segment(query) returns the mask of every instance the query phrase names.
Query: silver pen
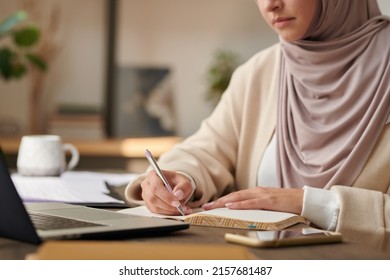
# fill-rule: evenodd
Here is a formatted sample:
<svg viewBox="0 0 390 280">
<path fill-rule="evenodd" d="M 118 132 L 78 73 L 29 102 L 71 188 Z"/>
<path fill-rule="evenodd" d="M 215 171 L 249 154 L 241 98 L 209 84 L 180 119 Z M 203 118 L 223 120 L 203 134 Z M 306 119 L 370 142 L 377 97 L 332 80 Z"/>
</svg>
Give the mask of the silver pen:
<svg viewBox="0 0 390 280">
<path fill-rule="evenodd" d="M 161 170 L 157 164 L 157 163 L 150 151 L 146 149 L 145 152 L 146 157 L 149 162 L 153 168 L 154 170 L 162 181 L 167 190 L 172 193 L 173 191 L 168 181 Z M 181 205 L 180 204 L 177 208 L 181 215 L 185 216 L 184 210 L 183 209 Z"/>
</svg>

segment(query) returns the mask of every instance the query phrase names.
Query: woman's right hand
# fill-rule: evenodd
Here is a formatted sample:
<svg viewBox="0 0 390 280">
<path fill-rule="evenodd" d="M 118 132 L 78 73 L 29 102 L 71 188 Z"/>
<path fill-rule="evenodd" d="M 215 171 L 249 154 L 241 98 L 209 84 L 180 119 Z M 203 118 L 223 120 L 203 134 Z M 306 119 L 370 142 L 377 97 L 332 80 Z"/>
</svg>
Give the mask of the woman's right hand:
<svg viewBox="0 0 390 280">
<path fill-rule="evenodd" d="M 141 182 L 142 197 L 148 209 L 155 213 L 169 215 L 181 215 L 176 208 L 181 204 L 186 215 L 192 213 L 192 209 L 183 203 L 189 200 L 189 197 L 192 195 L 193 191 L 191 182 L 188 177 L 178 172 L 165 170 L 161 170 L 173 189 L 172 193 L 165 187 L 162 181 L 158 176 L 154 170 L 148 172 L 147 177 Z"/>
</svg>

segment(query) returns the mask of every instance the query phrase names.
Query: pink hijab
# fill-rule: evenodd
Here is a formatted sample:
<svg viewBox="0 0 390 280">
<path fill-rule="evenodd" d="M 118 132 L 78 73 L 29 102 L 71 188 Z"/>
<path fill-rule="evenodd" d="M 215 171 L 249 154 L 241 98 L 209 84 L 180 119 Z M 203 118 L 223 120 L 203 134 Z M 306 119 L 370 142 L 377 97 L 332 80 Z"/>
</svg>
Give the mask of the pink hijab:
<svg viewBox="0 0 390 280">
<path fill-rule="evenodd" d="M 281 70 L 279 88 L 278 122 L 277 127 L 278 172 L 282 187 L 301 187 L 305 185 L 327 189 L 336 184 L 351 185 L 361 171 L 381 132 L 390 119 L 390 31 L 389 18 L 381 15 L 376 0 L 318 0 L 317 13 L 304 39 L 291 43 L 281 40 Z"/>
</svg>

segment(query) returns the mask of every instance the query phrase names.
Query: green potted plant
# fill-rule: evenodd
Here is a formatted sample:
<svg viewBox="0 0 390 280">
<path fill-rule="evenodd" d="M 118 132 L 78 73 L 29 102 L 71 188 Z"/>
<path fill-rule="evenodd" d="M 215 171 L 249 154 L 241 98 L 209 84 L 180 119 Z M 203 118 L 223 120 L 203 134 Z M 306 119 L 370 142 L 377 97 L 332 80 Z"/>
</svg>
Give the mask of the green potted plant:
<svg viewBox="0 0 390 280">
<path fill-rule="evenodd" d="M 47 66 L 43 59 L 33 51 L 33 47 L 38 43 L 40 36 L 40 32 L 39 28 L 31 24 L 26 25 L 22 24 L 27 20 L 27 13 L 23 11 L 18 11 L 13 14 L 0 23 L 0 75 L 4 80 L 8 80 L 16 78 L 20 78 L 26 74 L 30 66 L 35 67 L 40 70 L 45 71 Z"/>
<path fill-rule="evenodd" d="M 216 104 L 218 103 L 223 93 L 229 85 L 231 77 L 234 71 L 237 67 L 239 63 L 239 58 L 237 54 L 231 51 L 220 50 L 215 53 L 214 60 L 208 69 L 206 75 L 208 85 L 206 95 L 206 99 Z"/>
</svg>

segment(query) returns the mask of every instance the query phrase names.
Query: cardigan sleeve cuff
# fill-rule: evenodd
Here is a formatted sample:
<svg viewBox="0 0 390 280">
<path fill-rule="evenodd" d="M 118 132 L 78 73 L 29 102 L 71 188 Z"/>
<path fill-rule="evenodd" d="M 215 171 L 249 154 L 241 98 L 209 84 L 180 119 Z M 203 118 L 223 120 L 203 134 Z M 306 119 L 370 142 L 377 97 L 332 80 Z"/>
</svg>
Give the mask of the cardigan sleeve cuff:
<svg viewBox="0 0 390 280">
<path fill-rule="evenodd" d="M 340 208 L 340 205 L 338 197 L 336 193 L 332 191 L 310 187 L 308 186 L 304 186 L 304 191 L 303 206 L 301 215 L 309 220 L 316 225 L 323 229 L 334 231 L 337 225 Z"/>
</svg>

